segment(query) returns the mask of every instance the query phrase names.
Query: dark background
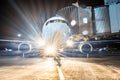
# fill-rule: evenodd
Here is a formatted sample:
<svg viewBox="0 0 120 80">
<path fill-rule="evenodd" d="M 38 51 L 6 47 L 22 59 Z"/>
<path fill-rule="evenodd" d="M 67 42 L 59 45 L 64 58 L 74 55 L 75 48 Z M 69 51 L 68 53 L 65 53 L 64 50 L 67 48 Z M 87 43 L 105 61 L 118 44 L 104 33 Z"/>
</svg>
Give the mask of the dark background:
<svg viewBox="0 0 120 80">
<path fill-rule="evenodd" d="M 0 0 L 0 39 L 15 39 L 17 34 L 19 33 L 23 34 L 22 36 L 23 38 L 27 38 L 28 34 L 31 34 L 31 36 L 35 36 L 35 34 L 32 34 L 33 29 L 29 29 L 28 23 L 27 23 L 24 18 L 23 20 L 22 14 L 23 15 L 25 16 L 29 23 L 35 24 L 35 22 L 38 26 L 40 30 L 38 32 L 42 29 L 42 26 L 47 19 L 53 16 L 55 16 L 56 12 L 62 8 L 67 6 L 71 6 L 73 2 L 74 3 L 78 1 L 76 0 Z M 79 5 L 94 6 L 94 7 L 104 5 L 104 1 L 102 0 L 78 0 Z M 35 29 L 38 30 L 37 26 Z M 34 21 L 32 20 L 30 19 L 34 19 Z M 32 18 L 31 16 L 32 14 Z"/>
</svg>

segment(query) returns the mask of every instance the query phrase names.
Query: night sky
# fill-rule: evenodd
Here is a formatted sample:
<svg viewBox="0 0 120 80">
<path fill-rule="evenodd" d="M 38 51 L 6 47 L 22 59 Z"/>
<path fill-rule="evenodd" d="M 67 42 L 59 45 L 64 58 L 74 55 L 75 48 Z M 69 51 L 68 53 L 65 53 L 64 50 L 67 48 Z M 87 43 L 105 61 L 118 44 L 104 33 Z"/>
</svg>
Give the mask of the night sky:
<svg viewBox="0 0 120 80">
<path fill-rule="evenodd" d="M 16 39 L 18 33 L 22 34 L 22 38 L 25 38 L 29 40 L 30 39 L 37 36 L 40 36 L 42 27 L 44 23 L 47 19 L 56 15 L 57 11 L 66 6 L 68 6 L 77 1 L 71 0 L 2 0 L 4 1 L 0 1 L 0 39 Z"/>
</svg>

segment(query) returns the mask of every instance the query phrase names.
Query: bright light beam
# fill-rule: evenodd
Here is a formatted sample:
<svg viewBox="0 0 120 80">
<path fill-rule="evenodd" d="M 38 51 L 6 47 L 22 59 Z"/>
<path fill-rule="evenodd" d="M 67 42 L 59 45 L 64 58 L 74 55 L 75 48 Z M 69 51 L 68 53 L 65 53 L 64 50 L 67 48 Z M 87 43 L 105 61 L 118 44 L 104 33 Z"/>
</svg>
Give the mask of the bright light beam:
<svg viewBox="0 0 120 80">
<path fill-rule="evenodd" d="M 51 46 L 48 46 L 44 49 L 45 51 L 44 50 L 45 54 L 52 56 L 55 56 L 56 52 L 56 48 L 55 47 L 50 45 Z"/>
<path fill-rule="evenodd" d="M 72 47 L 73 45 L 73 41 L 71 40 L 67 40 L 66 44 L 68 47 Z"/>
<path fill-rule="evenodd" d="M 34 40 L 34 36 L 33 38 L 34 34 L 35 36 L 39 36 L 40 38 L 41 32 L 39 28 L 37 23 L 36 22 L 38 21 L 35 21 L 38 20 L 38 19 L 35 20 L 34 18 L 34 15 L 36 15 L 34 10 L 33 11 L 34 14 L 33 14 L 28 10 L 30 9 L 25 8 L 21 7 L 23 6 L 19 7 L 16 2 L 12 1 L 9 1 L 13 7 L 14 9 L 15 7 L 15 9 L 18 13 L 22 19 L 23 19 L 26 24 L 23 26 L 29 27 L 27 26 L 31 27 L 28 29 L 32 29 L 29 31 L 32 31 L 30 36 L 29 34 L 28 36 L 29 38 L 33 40 Z M 35 9 L 36 8 L 32 8 L 34 9 Z M 28 34 L 30 33 L 25 33 Z"/>
</svg>

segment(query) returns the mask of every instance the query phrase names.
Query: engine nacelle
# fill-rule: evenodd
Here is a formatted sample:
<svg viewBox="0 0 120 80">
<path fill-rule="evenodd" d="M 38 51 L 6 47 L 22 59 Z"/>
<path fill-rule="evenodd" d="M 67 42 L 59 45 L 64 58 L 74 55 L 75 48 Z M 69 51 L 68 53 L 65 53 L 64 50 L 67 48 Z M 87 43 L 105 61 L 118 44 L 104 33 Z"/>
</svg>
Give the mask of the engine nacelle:
<svg viewBox="0 0 120 80">
<path fill-rule="evenodd" d="M 27 43 L 23 42 L 19 44 L 18 47 L 18 51 L 29 52 L 31 51 L 32 47 L 32 45 L 31 44 L 26 42 Z"/>
<path fill-rule="evenodd" d="M 79 51 L 82 53 L 91 53 L 93 51 L 93 47 L 90 43 L 86 42 L 83 42 L 79 44 Z"/>
</svg>

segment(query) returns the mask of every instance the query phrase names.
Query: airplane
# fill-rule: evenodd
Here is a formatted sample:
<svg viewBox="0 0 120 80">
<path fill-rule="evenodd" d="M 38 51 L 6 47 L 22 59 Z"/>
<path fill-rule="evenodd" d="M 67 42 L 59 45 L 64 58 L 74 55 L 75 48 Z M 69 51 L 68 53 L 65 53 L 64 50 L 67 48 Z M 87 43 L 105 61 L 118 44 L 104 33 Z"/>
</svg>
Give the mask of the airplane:
<svg viewBox="0 0 120 80">
<path fill-rule="evenodd" d="M 55 56 L 59 53 L 62 52 L 65 47 L 69 44 L 69 46 L 73 45 L 74 44 L 70 38 L 71 37 L 70 26 L 66 19 L 60 16 L 56 16 L 49 18 L 44 24 L 42 30 L 42 36 L 41 41 L 36 42 L 30 41 L 26 41 L 14 40 L 10 40 L 0 39 L 0 41 L 15 42 L 19 42 L 18 49 L 19 51 L 22 47 L 23 49 L 25 45 L 27 45 L 29 49 L 27 52 L 29 52 L 34 48 L 39 49 L 42 54 L 47 55 Z M 103 44 L 100 42 L 106 42 L 106 40 L 102 40 L 104 41 L 83 41 L 76 43 L 79 44 L 77 47 L 80 53 L 81 51 L 81 53 L 85 52 L 85 49 L 82 47 L 87 46 L 88 50 L 87 52 L 92 52 L 94 48 L 93 44 L 95 43 L 99 43 Z M 120 43 L 120 40 L 115 41 L 115 40 L 110 41 L 109 39 L 107 42 L 116 42 L 117 45 L 119 41 Z M 39 42 L 42 45 L 38 46 Z M 107 46 L 102 46 L 102 48 L 103 48 Z"/>
</svg>

